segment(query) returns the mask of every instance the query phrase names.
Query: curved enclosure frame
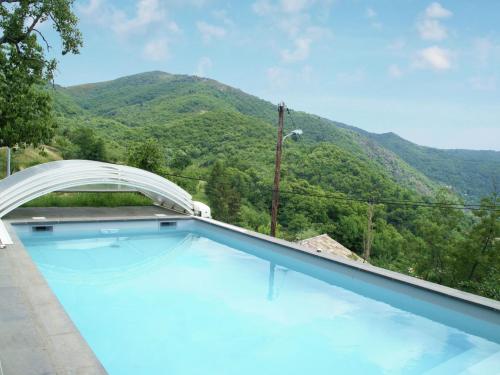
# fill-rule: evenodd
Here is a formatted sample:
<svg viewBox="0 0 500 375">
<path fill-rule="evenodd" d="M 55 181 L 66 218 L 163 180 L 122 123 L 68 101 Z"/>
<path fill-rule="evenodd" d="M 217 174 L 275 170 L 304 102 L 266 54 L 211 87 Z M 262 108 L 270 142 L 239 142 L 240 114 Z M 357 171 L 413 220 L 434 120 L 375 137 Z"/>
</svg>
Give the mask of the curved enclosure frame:
<svg viewBox="0 0 500 375">
<path fill-rule="evenodd" d="M 112 185 L 125 186 L 141 193 L 151 198 L 155 203 L 175 211 L 190 215 L 194 215 L 194 203 L 190 194 L 172 182 L 156 174 L 133 167 L 86 160 L 62 160 L 43 164 L 28 168 L 12 175 L 0 181 L 0 219 L 16 208 L 27 202 L 51 192 L 83 186 L 94 185 Z"/>
</svg>

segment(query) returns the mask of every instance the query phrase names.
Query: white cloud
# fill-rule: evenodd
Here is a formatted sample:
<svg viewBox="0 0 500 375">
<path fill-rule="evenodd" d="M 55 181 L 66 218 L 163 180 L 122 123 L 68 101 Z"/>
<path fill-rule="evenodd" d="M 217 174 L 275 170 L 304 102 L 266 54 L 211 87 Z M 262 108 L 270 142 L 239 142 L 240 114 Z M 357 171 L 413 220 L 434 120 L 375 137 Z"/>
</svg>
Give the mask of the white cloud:
<svg viewBox="0 0 500 375">
<path fill-rule="evenodd" d="M 299 34 L 303 33 L 305 29 L 310 25 L 310 16 L 306 13 L 301 13 L 297 14 L 288 14 L 284 16 L 279 17 L 277 21 L 270 18 L 271 22 L 275 23 L 282 32 L 286 33 L 289 38 L 296 38 Z"/>
<path fill-rule="evenodd" d="M 427 7 L 423 15 L 418 18 L 417 23 L 417 29 L 420 35 L 423 40 L 440 41 L 445 40 L 448 36 L 448 32 L 445 26 L 442 24 L 441 19 L 450 18 L 453 14 L 452 12 L 442 7 L 440 3 L 434 2 Z"/>
<path fill-rule="evenodd" d="M 490 39 L 486 38 L 479 38 L 474 41 L 474 51 L 475 57 L 479 60 L 482 65 L 486 64 L 489 60 L 491 55 L 495 48 L 494 44 L 492 43 Z"/>
<path fill-rule="evenodd" d="M 497 87 L 497 78 L 496 76 L 492 76 L 484 77 L 478 76 L 476 77 L 472 77 L 469 81 L 469 82 L 471 86 L 474 90 L 483 91 L 495 91 Z"/>
<path fill-rule="evenodd" d="M 167 26 L 168 30 L 173 33 L 176 34 L 181 33 L 182 31 L 176 22 L 172 21 L 170 21 Z"/>
<path fill-rule="evenodd" d="M 313 81 L 313 77 L 314 73 L 312 67 L 308 65 L 304 65 L 299 69 L 294 69 L 284 68 L 275 66 L 267 69 L 266 72 L 267 79 L 272 89 L 281 91 L 289 87 L 293 84 L 309 84 Z"/>
<path fill-rule="evenodd" d="M 139 31 L 144 30 L 149 26 L 155 23 L 161 23 L 166 21 L 166 13 L 158 0 L 138 0 L 136 7 L 136 15 L 130 19 L 122 10 L 114 10 L 112 20 L 112 28 L 118 35 L 122 35 Z"/>
<path fill-rule="evenodd" d="M 366 7 L 365 16 L 368 18 L 373 19 L 371 18 L 376 18 L 377 16 L 377 12 L 371 8 L 369 6 L 367 9 Z"/>
<path fill-rule="evenodd" d="M 281 0 L 281 8 L 284 12 L 289 13 L 298 13 L 302 12 L 314 2 L 311 0 Z"/>
<path fill-rule="evenodd" d="M 258 0 L 252 4 L 252 10 L 257 14 L 260 16 L 265 16 L 270 14 L 274 11 L 275 7 L 273 6 L 269 0 Z"/>
<path fill-rule="evenodd" d="M 288 63 L 306 60 L 310 55 L 313 44 L 323 43 L 332 37 L 332 33 L 330 29 L 322 26 L 320 21 L 310 11 L 313 6 L 321 7 L 321 13 L 327 12 L 326 7 L 330 6 L 334 0 L 257 0 L 251 5 L 254 12 L 263 17 L 269 22 L 268 26 L 271 34 L 276 34 L 282 40 L 274 45 L 283 45 L 282 33 L 292 45 L 279 50 L 280 55 L 282 60 Z"/>
<path fill-rule="evenodd" d="M 389 50 L 393 51 L 398 52 L 402 50 L 406 47 L 406 43 L 407 44 L 405 40 L 401 38 L 398 38 L 391 42 L 387 47 Z"/>
<path fill-rule="evenodd" d="M 447 30 L 438 20 L 425 18 L 417 22 L 417 28 L 421 38 L 424 40 L 440 41 L 446 39 L 448 36 Z"/>
<path fill-rule="evenodd" d="M 269 82 L 274 89 L 282 89 L 286 88 L 289 84 L 292 78 L 292 74 L 290 70 L 277 67 L 271 67 L 266 70 L 266 75 Z"/>
<path fill-rule="evenodd" d="M 143 55 L 146 59 L 154 61 L 161 61 L 166 59 L 169 57 L 169 53 L 168 42 L 164 37 L 160 39 L 152 40 L 146 44 L 143 50 Z"/>
<path fill-rule="evenodd" d="M 209 42 L 213 39 L 223 38 L 226 34 L 226 29 L 220 26 L 213 25 L 203 21 L 197 23 L 197 27 L 199 31 L 202 35 L 202 37 L 205 42 Z"/>
<path fill-rule="evenodd" d="M 370 24 L 373 28 L 377 29 L 381 29 L 383 26 L 383 25 L 378 19 L 378 15 L 377 13 L 373 8 L 369 7 L 365 9 L 365 16 L 369 21 L 370 19 Z"/>
<path fill-rule="evenodd" d="M 111 29 L 118 37 L 126 38 L 132 35 L 168 32 L 176 34 L 183 32 L 175 21 L 168 19 L 167 11 L 165 7 L 166 3 L 161 0 L 139 0 L 135 2 L 135 10 L 133 14 L 130 14 L 121 9 L 114 6 L 110 2 L 103 0 L 90 0 L 85 4 L 78 4 L 77 9 L 79 16 L 97 24 L 102 27 Z"/>
<path fill-rule="evenodd" d="M 333 33 L 332 32 L 329 28 L 317 26 L 311 26 L 306 28 L 305 33 L 306 37 L 311 39 L 314 41 L 321 40 L 325 40 L 333 37 Z"/>
<path fill-rule="evenodd" d="M 449 10 L 444 8 L 441 4 L 437 2 L 432 2 L 426 9 L 425 13 L 426 17 L 431 18 L 448 18 L 452 16 L 454 14 Z"/>
<path fill-rule="evenodd" d="M 393 64 L 389 66 L 388 71 L 389 76 L 393 78 L 399 78 L 403 76 L 403 72 L 399 66 L 395 64 Z"/>
<path fill-rule="evenodd" d="M 349 84 L 357 84 L 363 82 L 365 78 L 365 72 L 361 69 L 357 69 L 349 72 L 345 72 L 337 74 L 337 79 L 340 83 Z"/>
<path fill-rule="evenodd" d="M 333 37 L 333 34 L 330 29 L 317 26 L 308 26 L 292 40 L 294 47 L 281 50 L 281 57 L 284 62 L 291 63 L 306 60 L 310 55 L 311 47 L 314 42 L 323 41 L 327 40 Z"/>
<path fill-rule="evenodd" d="M 208 57 L 205 56 L 200 59 L 198 63 L 196 72 L 195 74 L 200 77 L 205 77 L 207 73 L 207 71 L 211 69 L 213 65 L 213 64 L 212 60 Z"/>
<path fill-rule="evenodd" d="M 284 61 L 289 63 L 292 62 L 300 61 L 304 60 L 308 58 L 310 53 L 310 47 L 312 40 L 308 38 L 299 38 L 294 41 L 295 49 L 291 50 L 287 49 L 281 51 L 281 56 Z"/>
<path fill-rule="evenodd" d="M 423 49 L 418 52 L 417 58 L 415 62 L 415 66 L 419 68 L 430 68 L 434 70 L 441 71 L 449 70 L 452 66 L 451 59 L 451 51 L 441 48 L 437 46 L 433 46 Z"/>
<path fill-rule="evenodd" d="M 86 5 L 78 4 L 77 9 L 79 12 L 87 16 L 96 14 L 99 9 L 101 8 L 103 1 L 104 0 L 89 0 Z"/>
<path fill-rule="evenodd" d="M 212 13 L 213 17 L 222 22 L 226 25 L 228 26 L 232 26 L 234 25 L 234 21 L 228 16 L 227 11 L 222 9 L 223 10 L 214 10 Z"/>
</svg>

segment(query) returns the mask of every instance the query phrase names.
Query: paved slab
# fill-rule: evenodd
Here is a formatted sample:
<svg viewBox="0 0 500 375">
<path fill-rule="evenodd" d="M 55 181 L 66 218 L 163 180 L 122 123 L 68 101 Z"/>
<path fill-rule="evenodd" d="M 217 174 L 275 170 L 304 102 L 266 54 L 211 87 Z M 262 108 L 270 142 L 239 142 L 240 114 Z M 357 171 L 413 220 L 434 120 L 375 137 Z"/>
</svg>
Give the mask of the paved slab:
<svg viewBox="0 0 500 375">
<path fill-rule="evenodd" d="M 131 206 L 129 207 L 76 207 L 56 207 L 34 208 L 29 207 L 16 209 L 3 218 L 5 220 L 13 220 L 17 221 L 30 220 L 34 217 L 46 217 L 47 220 L 54 220 L 77 219 L 88 220 L 92 218 L 124 218 L 131 217 L 136 218 L 153 216 L 157 214 L 172 215 L 180 215 L 174 211 L 170 211 L 164 208 L 156 206 Z"/>
</svg>

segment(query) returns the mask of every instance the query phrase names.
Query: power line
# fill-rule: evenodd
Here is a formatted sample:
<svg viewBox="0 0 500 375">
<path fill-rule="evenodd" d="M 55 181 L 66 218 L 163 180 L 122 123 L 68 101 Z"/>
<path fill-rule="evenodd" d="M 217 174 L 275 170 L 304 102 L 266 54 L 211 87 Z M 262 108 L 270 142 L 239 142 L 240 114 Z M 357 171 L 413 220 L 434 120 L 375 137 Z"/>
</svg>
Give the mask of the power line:
<svg viewBox="0 0 500 375">
<path fill-rule="evenodd" d="M 287 106 L 286 111 L 287 109 L 287 115 L 288 113 L 289 117 L 291 120 L 294 128 L 297 128 L 297 125 L 296 125 L 291 112 L 289 108 Z"/>
<path fill-rule="evenodd" d="M 185 176 L 173 174 L 162 173 L 163 176 L 166 176 L 180 178 L 194 180 L 198 181 L 207 182 L 206 180 L 197 177 Z"/>
<path fill-rule="evenodd" d="M 422 202 L 402 201 L 395 201 L 371 199 L 364 199 L 345 196 L 346 197 L 323 194 L 315 194 L 285 190 L 281 190 L 282 194 L 298 195 L 316 198 L 320 198 L 343 201 L 353 201 L 361 203 L 374 204 L 380 204 L 410 207 L 433 207 L 463 210 L 472 210 L 470 211 L 479 210 L 500 211 L 500 206 L 491 206 L 467 205 L 440 203 L 434 203 L 430 202 L 426 203 Z"/>
<path fill-rule="evenodd" d="M 321 198 L 342 201 L 351 201 L 369 204 L 381 204 L 397 206 L 414 207 L 433 207 L 464 210 L 482 210 L 482 209 L 494 211 L 500 211 L 500 206 L 495 205 L 491 206 L 486 206 L 478 204 L 469 204 L 467 203 L 463 204 L 445 203 L 420 201 L 377 199 L 370 199 L 358 197 L 327 194 L 318 194 L 306 192 L 301 192 L 289 190 L 283 190 L 281 189 L 279 193 L 293 195 L 299 195 L 308 197 Z M 165 176 L 180 178 L 204 182 L 208 182 L 206 180 L 199 177 L 187 176 L 172 174 L 162 174 Z"/>
</svg>

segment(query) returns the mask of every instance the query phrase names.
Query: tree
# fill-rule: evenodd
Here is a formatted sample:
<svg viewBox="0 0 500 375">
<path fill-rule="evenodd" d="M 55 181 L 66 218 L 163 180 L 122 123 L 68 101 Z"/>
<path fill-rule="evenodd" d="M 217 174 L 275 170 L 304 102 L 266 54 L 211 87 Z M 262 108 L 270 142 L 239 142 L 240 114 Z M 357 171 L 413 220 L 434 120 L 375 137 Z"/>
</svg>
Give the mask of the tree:
<svg viewBox="0 0 500 375">
<path fill-rule="evenodd" d="M 51 48 L 42 32 L 37 27 L 45 22 L 52 23 L 53 27 L 61 38 L 63 55 L 67 53 L 78 53 L 82 43 L 82 38 L 77 26 L 78 19 L 72 11 L 73 0 L 0 0 L 0 29 L 3 33 L 0 37 L 0 145 L 11 147 L 17 145 L 39 144 L 50 141 L 55 129 L 55 124 L 52 117 L 51 98 L 46 89 L 47 83 L 53 79 L 53 74 L 56 67 L 56 61 L 45 59 L 44 49 L 38 41 L 42 40 L 47 50 Z"/>
<path fill-rule="evenodd" d="M 94 131 L 90 128 L 84 127 L 80 127 L 69 134 L 69 138 L 74 146 L 65 156 L 66 157 L 88 160 L 103 161 L 107 161 L 105 144 L 104 140 L 96 135 Z"/>
<path fill-rule="evenodd" d="M 497 299 L 500 294 L 500 212 L 500 196 L 494 192 L 493 196 L 482 199 L 480 209 L 474 212 L 476 221 L 470 230 L 467 237 L 457 249 L 456 255 L 455 276 L 458 282 L 458 285 L 474 293 L 482 292 L 481 294 Z M 482 284 L 492 286 L 486 288 Z"/>
<path fill-rule="evenodd" d="M 241 195 L 236 186 L 237 181 L 238 183 L 238 176 L 231 170 L 225 167 L 224 163 L 218 160 L 214 165 L 206 186 L 206 192 L 214 218 L 230 223 L 237 223 L 240 215 L 241 199 Z"/>
<path fill-rule="evenodd" d="M 191 159 L 187 153 L 182 150 L 180 150 L 175 153 L 170 162 L 170 164 L 173 168 L 181 170 L 186 168 L 187 167 L 191 164 Z"/>
<path fill-rule="evenodd" d="M 448 204 L 457 203 L 449 198 L 448 194 L 444 189 L 437 194 L 436 200 L 438 205 L 429 209 L 422 209 L 416 221 L 417 235 L 423 239 L 424 245 L 421 249 L 417 260 L 416 271 L 424 279 L 442 284 L 450 285 L 452 278 L 453 255 L 455 250 L 459 247 L 464 238 L 463 229 L 465 220 L 465 216 L 462 211 L 448 208 L 442 205 Z"/>
<path fill-rule="evenodd" d="M 159 173 L 160 169 L 163 164 L 163 157 L 161 148 L 159 144 L 155 139 L 149 139 L 145 141 L 135 144 L 130 150 L 128 157 L 128 164 L 135 167 L 156 173 Z"/>
</svg>

